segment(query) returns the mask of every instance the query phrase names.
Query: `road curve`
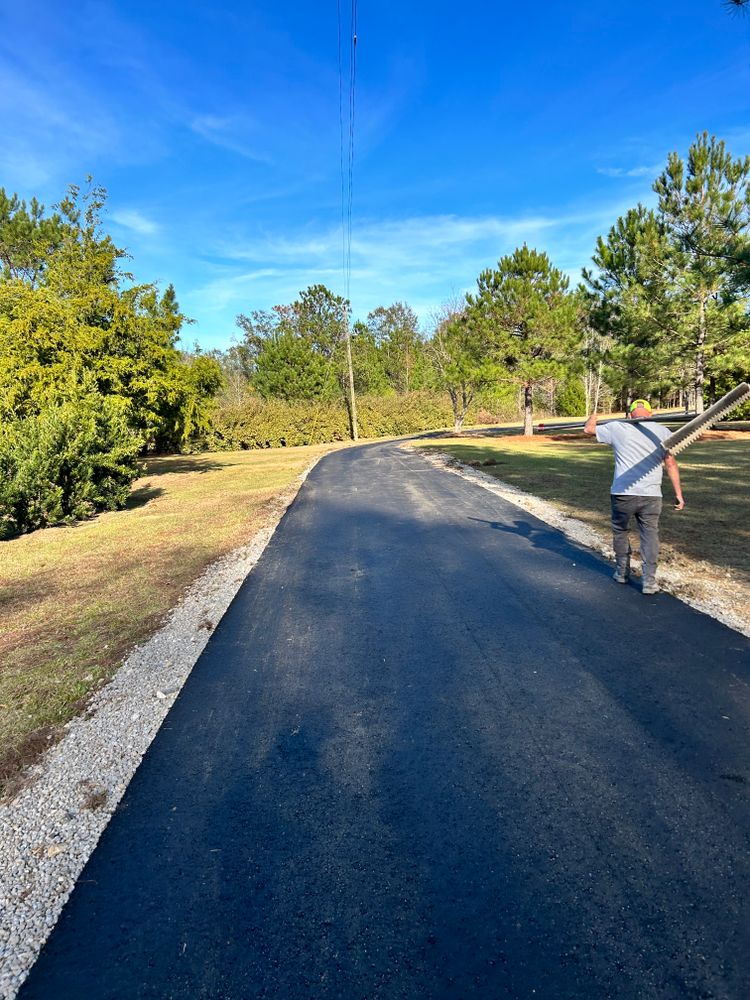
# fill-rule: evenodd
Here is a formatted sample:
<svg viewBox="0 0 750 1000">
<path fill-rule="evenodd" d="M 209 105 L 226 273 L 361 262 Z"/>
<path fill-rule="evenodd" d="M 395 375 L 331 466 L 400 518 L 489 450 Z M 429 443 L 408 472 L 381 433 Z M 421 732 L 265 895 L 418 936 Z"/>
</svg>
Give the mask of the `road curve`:
<svg viewBox="0 0 750 1000">
<path fill-rule="evenodd" d="M 610 566 L 516 507 L 392 444 L 377 444 L 330 454 L 316 467 L 214 634 L 141 765 L 20 995 L 25 1000 L 145 998 L 324 1000 L 675 998 L 746 1000 L 750 995 L 750 641 L 665 595 L 648 598 L 610 581 Z"/>
</svg>

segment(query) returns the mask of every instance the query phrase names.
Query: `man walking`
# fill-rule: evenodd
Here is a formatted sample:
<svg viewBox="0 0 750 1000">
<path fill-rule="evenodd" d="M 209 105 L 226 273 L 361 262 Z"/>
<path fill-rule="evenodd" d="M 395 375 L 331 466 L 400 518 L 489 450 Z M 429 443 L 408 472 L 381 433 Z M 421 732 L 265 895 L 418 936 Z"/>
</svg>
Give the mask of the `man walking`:
<svg viewBox="0 0 750 1000">
<path fill-rule="evenodd" d="M 611 493 L 613 542 L 616 559 L 615 581 L 624 584 L 628 582 L 630 571 L 630 555 L 629 530 L 630 518 L 634 517 L 639 528 L 642 565 L 642 593 L 655 594 L 659 589 L 655 578 L 659 549 L 659 519 L 662 507 L 661 477 L 665 467 L 674 489 L 676 499 L 675 510 L 682 510 L 684 506 L 678 466 L 674 458 L 661 452 L 661 442 L 672 433 L 663 426 L 647 419 L 653 415 L 648 401 L 638 398 L 630 406 L 627 420 L 611 421 L 597 428 L 597 413 L 590 415 L 584 427 L 584 433 L 593 436 L 601 443 L 610 445 L 614 452 L 615 467 Z"/>
</svg>

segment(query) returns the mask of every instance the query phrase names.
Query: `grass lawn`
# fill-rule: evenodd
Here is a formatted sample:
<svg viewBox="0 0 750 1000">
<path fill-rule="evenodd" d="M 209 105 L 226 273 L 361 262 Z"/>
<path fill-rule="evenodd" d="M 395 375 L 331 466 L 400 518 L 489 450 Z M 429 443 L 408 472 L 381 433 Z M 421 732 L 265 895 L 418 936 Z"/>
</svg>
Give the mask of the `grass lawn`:
<svg viewBox="0 0 750 1000">
<path fill-rule="evenodd" d="M 663 490 L 665 501 L 661 524 L 662 562 L 679 561 L 683 557 L 730 570 L 734 580 L 750 588 L 750 433 L 725 438 L 715 431 L 677 456 L 687 506 L 680 513 L 672 510 L 672 489 L 665 473 Z M 609 493 L 613 464 L 611 449 L 579 434 L 561 432 L 552 437 L 539 435 L 530 440 L 519 435 L 449 438 L 419 443 L 419 447 L 447 452 L 466 463 L 493 461 L 483 471 L 555 504 L 559 509 L 608 534 L 609 530 Z"/>
<path fill-rule="evenodd" d="M 0 787 L 50 742 L 58 727 L 78 711 L 86 697 L 112 674 L 128 649 L 154 631 L 185 589 L 210 562 L 249 541 L 271 516 L 272 500 L 317 457 L 332 448 L 328 445 L 309 447 L 150 459 L 144 477 L 135 483 L 127 508 L 70 526 L 40 530 L 0 544 Z"/>
</svg>

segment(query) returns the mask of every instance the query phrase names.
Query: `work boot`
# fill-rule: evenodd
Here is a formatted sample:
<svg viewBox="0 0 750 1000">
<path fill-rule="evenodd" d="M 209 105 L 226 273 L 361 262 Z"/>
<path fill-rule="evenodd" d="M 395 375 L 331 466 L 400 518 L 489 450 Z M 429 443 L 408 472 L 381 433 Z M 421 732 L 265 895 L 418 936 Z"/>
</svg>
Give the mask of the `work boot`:
<svg viewBox="0 0 750 1000">
<path fill-rule="evenodd" d="M 651 595 L 655 594 L 659 591 L 659 587 L 656 581 L 655 575 L 656 571 L 656 565 L 644 564 L 642 568 L 642 593 L 645 595 Z"/>
<path fill-rule="evenodd" d="M 613 578 L 617 583 L 624 584 L 628 582 L 630 574 L 630 555 L 616 560 L 616 566 Z"/>
</svg>

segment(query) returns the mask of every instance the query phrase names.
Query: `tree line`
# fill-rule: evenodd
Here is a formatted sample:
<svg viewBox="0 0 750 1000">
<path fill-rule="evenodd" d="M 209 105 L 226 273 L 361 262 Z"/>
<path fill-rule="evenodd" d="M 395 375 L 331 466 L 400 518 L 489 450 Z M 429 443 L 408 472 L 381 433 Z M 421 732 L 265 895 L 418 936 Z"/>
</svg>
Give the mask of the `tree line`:
<svg viewBox="0 0 750 1000">
<path fill-rule="evenodd" d="M 455 427 L 460 430 L 470 406 L 480 397 L 489 405 L 516 397 L 519 388 L 531 386 L 526 395 L 547 391 L 548 405 L 575 413 L 583 403 L 583 388 L 571 380 L 576 372 L 564 361 L 574 339 L 577 300 L 567 292 L 568 279 L 550 264 L 548 257 L 524 247 L 500 261 L 496 272 L 486 271 L 479 277 L 480 294 L 443 307 L 433 319 L 433 329 L 425 335 L 414 310 L 403 301 L 373 309 L 364 320 L 353 321 L 350 332 L 354 385 L 357 395 L 382 398 L 403 397 L 413 393 L 447 393 L 451 401 Z M 346 337 L 351 318 L 349 302 L 320 283 L 303 290 L 295 302 L 237 317 L 241 337 L 229 350 L 210 352 L 224 373 L 223 401 L 236 407 L 253 395 L 269 400 L 322 402 L 346 399 L 347 376 Z M 509 314 L 500 316 L 499 296 L 507 294 L 507 305 L 537 339 L 528 359 L 515 342 L 506 341 L 503 367 L 500 331 Z"/>
<path fill-rule="evenodd" d="M 407 302 L 381 306 L 354 322 L 349 302 L 320 283 L 307 287 L 294 302 L 238 316 L 236 340 L 227 351 L 180 351 L 178 337 L 187 322 L 171 285 L 163 293 L 153 284 L 136 284 L 122 266 L 127 254 L 102 230 L 103 190 L 73 188 L 52 213 L 0 190 L 0 536 L 122 505 L 144 454 L 210 447 L 252 447 L 340 438 L 347 395 L 347 332 L 350 336 L 354 383 L 369 434 L 409 433 L 451 420 L 458 430 L 466 419 L 490 420 L 522 412 L 525 433 L 532 434 L 534 407 L 565 414 L 625 406 L 637 396 L 697 410 L 748 374 L 750 363 L 750 157 L 732 157 L 722 140 L 699 134 L 684 159 L 673 152 L 654 184 L 655 206 L 635 205 L 596 241 L 590 266 L 576 288 L 546 253 L 524 244 L 479 274 L 475 288 L 463 298 L 442 305 L 424 330 Z"/>
<path fill-rule="evenodd" d="M 750 157 L 732 157 L 722 141 L 703 133 L 696 138 L 684 160 L 674 152 L 653 185 L 656 207 L 635 205 L 596 241 L 591 265 L 576 288 L 546 254 L 524 244 L 479 275 L 475 289 L 462 299 L 443 306 L 423 335 L 414 311 L 403 302 L 376 309 L 350 329 L 356 391 L 383 397 L 421 389 L 449 394 L 456 429 L 460 429 L 475 399 L 488 396 L 517 398 L 524 420 L 524 433 L 532 434 L 535 399 L 557 413 L 580 413 L 605 406 L 625 408 L 637 395 L 701 412 L 707 402 L 747 375 L 750 364 L 750 184 Z M 345 396 L 344 336 L 349 318 L 349 304 L 321 284 L 306 289 L 294 303 L 237 317 L 241 338 L 229 351 L 214 353 L 236 404 L 249 391 L 265 399 L 328 400 Z"/>
</svg>

